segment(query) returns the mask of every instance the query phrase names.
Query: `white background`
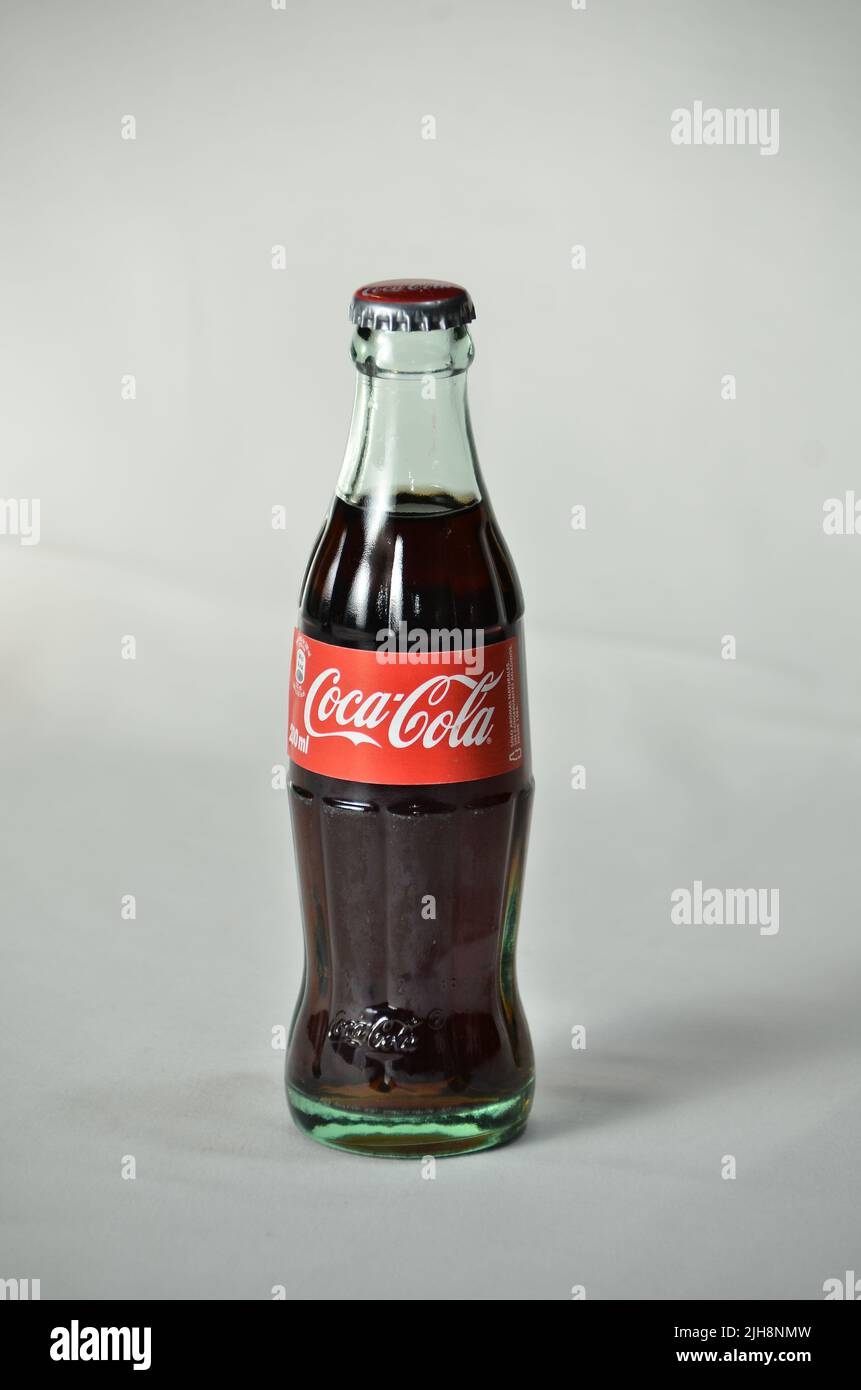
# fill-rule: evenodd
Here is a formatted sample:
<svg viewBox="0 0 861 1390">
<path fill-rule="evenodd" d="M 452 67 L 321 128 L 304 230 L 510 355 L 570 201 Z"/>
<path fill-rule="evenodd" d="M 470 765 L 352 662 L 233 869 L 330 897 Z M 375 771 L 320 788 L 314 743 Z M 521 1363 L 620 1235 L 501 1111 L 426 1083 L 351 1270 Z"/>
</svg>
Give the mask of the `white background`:
<svg viewBox="0 0 861 1390">
<path fill-rule="evenodd" d="M 270 1297 L 273 1284 L 297 1298 L 567 1299 L 576 1283 L 591 1297 L 820 1297 L 824 1280 L 861 1266 L 857 1194 L 860 943 L 856 902 L 859 803 L 858 608 L 861 537 L 824 535 L 822 502 L 861 485 L 857 448 L 859 11 L 840 0 L 590 0 L 582 13 L 565 3 L 286 2 L 53 3 L 4 6 L 0 255 L 3 410 L 0 496 L 41 499 L 41 544 L 0 534 L 2 782 L 2 1277 L 41 1278 L 43 1297 Z M 416 1164 L 376 1163 L 319 1149 L 290 1127 L 271 1029 L 290 1020 L 302 963 L 286 794 L 271 790 L 272 765 L 284 762 L 288 643 L 302 571 L 339 469 L 353 395 L 346 304 L 360 281 L 400 275 L 454 277 L 477 301 L 472 415 L 485 479 L 524 584 L 537 796 L 519 948 L 521 989 L 537 1048 L 538 1094 L 528 1136 L 500 1152 L 439 1164 L 431 1182 Z M 780 931 L 671 925 L 670 892 L 693 883 L 780 890 Z M 670 112 L 694 104 L 780 108 L 780 150 L 672 145 Z M 587 766 L 587 790 L 570 790 L 572 764 Z M 136 894 L 137 920 L 121 921 L 120 898 Z M 573 504 L 587 505 L 586 532 L 570 529 Z M 136 636 L 137 660 L 120 660 L 123 635 Z M 737 376 L 737 400 L 720 398 L 724 374 Z M 736 636 L 737 660 L 721 660 L 723 635 Z M 572 245 L 586 246 L 586 269 L 571 270 Z M 122 1156 L 135 1155 L 137 1179 L 122 1181 Z M 722 1156 L 735 1155 L 737 1179 L 721 1179 Z M 587 1027 L 586 1051 L 569 1046 L 576 1024 Z M 270 527 L 277 504 L 288 509 L 287 531 Z"/>
</svg>

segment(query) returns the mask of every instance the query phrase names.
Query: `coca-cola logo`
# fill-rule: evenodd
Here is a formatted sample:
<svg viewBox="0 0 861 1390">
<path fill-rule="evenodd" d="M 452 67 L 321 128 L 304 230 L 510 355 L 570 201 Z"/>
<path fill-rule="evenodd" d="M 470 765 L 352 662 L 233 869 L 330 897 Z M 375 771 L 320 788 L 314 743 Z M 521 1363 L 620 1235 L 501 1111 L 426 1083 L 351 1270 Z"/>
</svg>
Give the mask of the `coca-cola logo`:
<svg viewBox="0 0 861 1390">
<path fill-rule="evenodd" d="M 480 652 L 463 646 L 453 655 L 450 650 L 407 651 L 408 661 L 380 661 L 380 650 L 350 648 L 323 642 L 297 631 L 294 638 L 287 739 L 292 765 L 345 782 L 411 786 L 475 780 L 505 774 L 523 762 L 517 637 L 481 645 Z"/>
<path fill-rule="evenodd" d="M 445 1020 L 441 1010 L 435 1009 L 423 1020 L 411 1012 L 382 1005 L 366 1007 L 358 1017 L 349 1017 L 343 1009 L 335 1015 L 328 1030 L 328 1038 L 333 1042 L 374 1052 L 399 1054 L 413 1052 L 418 1049 L 421 1030 L 426 1027 L 438 1032 Z"/>
<path fill-rule="evenodd" d="M 486 672 L 480 679 L 464 674 L 439 673 L 418 684 L 408 693 L 378 690 L 367 692 L 360 688 L 342 689 L 340 668 L 331 665 L 319 673 L 308 688 L 304 709 L 304 728 L 313 739 L 342 738 L 355 745 L 364 744 L 382 747 L 382 740 L 367 730 L 381 730 L 391 747 L 403 749 L 418 745 L 431 750 L 446 741 L 451 749 L 479 747 L 490 740 L 496 707 L 485 702 L 502 678 L 502 673 Z"/>
</svg>

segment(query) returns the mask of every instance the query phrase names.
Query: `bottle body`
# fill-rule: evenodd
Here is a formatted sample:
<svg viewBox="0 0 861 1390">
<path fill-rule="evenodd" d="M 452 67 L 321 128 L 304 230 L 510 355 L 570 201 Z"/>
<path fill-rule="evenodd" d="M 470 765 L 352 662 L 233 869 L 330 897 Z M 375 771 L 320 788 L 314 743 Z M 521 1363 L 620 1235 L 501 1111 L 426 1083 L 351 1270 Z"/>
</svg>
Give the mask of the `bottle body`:
<svg viewBox="0 0 861 1390">
<path fill-rule="evenodd" d="M 489 1147 L 515 1137 L 525 1125 L 533 1093 L 533 1051 L 517 987 L 514 958 L 533 786 L 529 756 L 520 587 L 476 472 L 474 484 L 403 486 L 423 448 L 400 438 L 411 459 L 398 458 L 388 430 L 385 448 L 389 477 L 381 486 L 379 467 L 364 469 L 350 459 L 305 575 L 292 664 L 290 803 L 305 935 L 306 965 L 289 1039 L 286 1082 L 290 1107 L 297 1124 L 324 1143 L 377 1156 L 443 1156 Z M 425 633 L 428 650 L 380 658 L 381 635 L 408 632 L 414 649 Z M 433 634 L 465 634 L 454 664 L 434 651 Z M 432 454 L 446 431 L 434 410 Z M 441 472 L 466 468 L 448 459 Z"/>
</svg>

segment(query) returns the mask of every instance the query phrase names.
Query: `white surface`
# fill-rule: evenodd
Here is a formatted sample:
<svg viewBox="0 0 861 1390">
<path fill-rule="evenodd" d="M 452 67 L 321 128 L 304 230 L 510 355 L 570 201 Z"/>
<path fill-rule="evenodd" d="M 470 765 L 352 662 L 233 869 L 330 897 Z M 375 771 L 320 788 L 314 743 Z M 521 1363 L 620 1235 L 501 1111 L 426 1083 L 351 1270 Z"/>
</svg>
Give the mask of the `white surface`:
<svg viewBox="0 0 861 1390">
<path fill-rule="evenodd" d="M 0 537 L 2 700 L 2 1276 L 41 1278 L 43 1295 L 267 1298 L 276 1284 L 296 1298 L 562 1298 L 581 1283 L 590 1297 L 821 1297 L 823 1280 L 861 1267 L 857 1197 L 861 957 L 856 896 L 861 749 L 857 708 L 860 538 L 823 536 L 822 501 L 858 485 L 855 338 L 858 317 L 857 10 L 835 4 L 473 5 L 332 4 L 283 12 L 223 2 L 178 4 L 8 7 L 16 66 L 4 88 L 4 184 L 17 190 L 3 233 L 5 434 L 0 495 L 42 498 L 42 544 Z M 337 474 L 352 401 L 346 298 L 360 280 L 414 272 L 462 279 L 479 308 L 471 392 L 481 464 L 524 585 L 537 794 L 519 952 L 521 987 L 536 1043 L 539 1093 L 528 1136 L 505 1150 L 438 1164 L 431 1182 L 416 1164 L 367 1161 L 318 1148 L 290 1127 L 270 1031 L 292 1014 L 302 956 L 285 795 L 270 789 L 271 766 L 284 760 L 287 644 L 302 567 Z M 781 153 L 671 147 L 668 112 L 694 100 L 781 107 Z M 780 889 L 780 931 L 672 926 L 669 893 L 693 884 Z M 588 245 L 588 271 L 568 270 L 572 243 Z M 120 142 L 120 116 L 137 114 L 138 141 Z M 573 503 L 588 504 L 588 531 L 570 531 Z M 738 400 L 720 401 L 720 376 L 738 376 Z M 274 243 L 288 246 L 288 271 L 269 269 Z M 572 764 L 587 765 L 587 790 L 569 790 Z M 738 637 L 738 660 L 719 659 L 725 632 Z M 425 113 L 437 114 L 438 140 L 419 139 Z M 137 374 L 137 400 L 119 399 L 125 372 Z M 290 509 L 286 533 L 268 524 L 277 503 Z M 119 918 L 125 893 L 137 894 L 137 921 Z M 137 636 L 137 661 L 119 659 L 125 633 Z M 570 1049 L 575 1024 L 587 1026 L 587 1051 Z"/>
</svg>

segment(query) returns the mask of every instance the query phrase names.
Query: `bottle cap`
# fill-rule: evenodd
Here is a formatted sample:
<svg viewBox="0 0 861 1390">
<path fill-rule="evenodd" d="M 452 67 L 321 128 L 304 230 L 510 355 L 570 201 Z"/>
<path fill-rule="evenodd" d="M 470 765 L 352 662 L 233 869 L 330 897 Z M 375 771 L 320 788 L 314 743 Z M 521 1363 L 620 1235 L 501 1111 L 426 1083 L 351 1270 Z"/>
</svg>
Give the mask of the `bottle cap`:
<svg viewBox="0 0 861 1390">
<path fill-rule="evenodd" d="M 350 309 L 350 320 L 359 327 L 392 331 L 430 331 L 438 329 L 449 329 L 467 324 L 476 317 L 471 295 L 461 286 L 450 282 L 428 279 L 421 280 L 397 279 L 365 284 L 354 293 Z"/>
</svg>

